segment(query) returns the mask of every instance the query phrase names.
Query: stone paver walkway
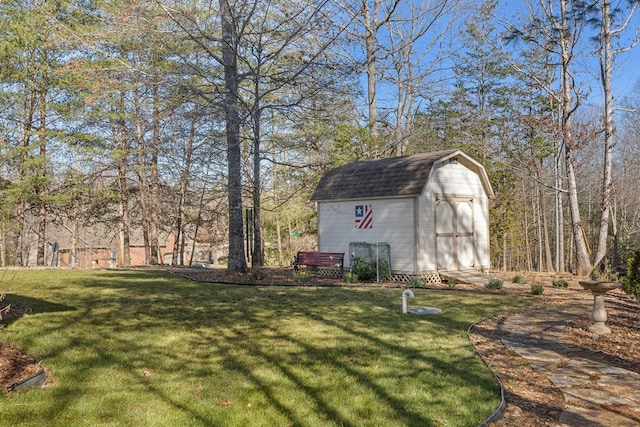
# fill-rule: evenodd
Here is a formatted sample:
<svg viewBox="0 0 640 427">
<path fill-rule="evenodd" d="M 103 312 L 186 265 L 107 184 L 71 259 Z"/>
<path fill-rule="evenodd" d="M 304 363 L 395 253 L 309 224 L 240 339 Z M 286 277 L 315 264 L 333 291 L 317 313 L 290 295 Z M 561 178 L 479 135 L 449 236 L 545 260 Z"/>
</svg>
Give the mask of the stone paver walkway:
<svg viewBox="0 0 640 427">
<path fill-rule="evenodd" d="M 535 370 L 543 372 L 564 395 L 565 405 L 559 421 L 565 425 L 585 427 L 595 426 L 606 427 L 640 426 L 639 422 L 620 413 L 619 408 L 624 406 L 638 414 L 640 420 L 640 375 L 636 372 L 609 365 L 592 353 L 572 344 L 563 338 L 562 330 L 570 321 L 591 311 L 593 304 L 593 298 L 581 298 L 572 301 L 534 311 L 513 315 L 506 319 L 501 328 L 509 333 L 502 338 L 504 345 L 528 360 Z"/>
</svg>

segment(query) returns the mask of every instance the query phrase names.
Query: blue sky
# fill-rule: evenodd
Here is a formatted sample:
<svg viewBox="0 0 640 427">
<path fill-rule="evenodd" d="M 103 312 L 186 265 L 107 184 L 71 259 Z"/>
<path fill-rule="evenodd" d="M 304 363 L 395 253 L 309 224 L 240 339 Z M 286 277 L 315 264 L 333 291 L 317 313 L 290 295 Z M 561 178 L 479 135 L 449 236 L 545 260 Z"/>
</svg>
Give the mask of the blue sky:
<svg viewBox="0 0 640 427">
<path fill-rule="evenodd" d="M 620 55 L 617 62 L 617 67 L 614 73 L 614 89 L 620 99 L 629 94 L 637 85 L 640 78 L 640 45 L 637 45 L 632 51 Z"/>
<path fill-rule="evenodd" d="M 582 90 L 589 94 L 588 99 L 582 104 L 595 106 L 602 105 L 602 91 L 599 79 L 599 62 L 595 51 L 597 46 L 590 38 L 597 36 L 597 28 L 586 27 L 583 35 L 582 48 L 571 65 Z M 618 55 L 615 62 L 613 89 L 617 105 L 634 91 L 640 77 L 640 44 L 629 51 Z M 444 68 L 429 77 L 431 81 L 425 87 L 425 92 L 421 94 L 430 100 L 420 101 L 423 108 L 433 99 L 437 99 L 451 88 L 453 75 L 451 65 L 455 60 L 446 47 L 439 65 Z M 521 25 L 528 13 L 524 0 L 501 0 L 496 9 L 497 21 L 493 22 L 498 33 L 512 25 Z M 393 84 L 384 81 L 379 83 L 377 96 L 379 113 L 386 118 L 394 116 L 384 116 L 385 111 L 393 111 L 397 101 L 397 93 Z M 460 42 L 460 31 L 463 31 L 463 20 L 468 14 L 454 16 L 455 24 L 447 28 L 447 36 L 443 45 L 447 47 L 447 41 L 452 40 L 454 50 Z M 624 35 L 618 41 L 623 45 L 628 47 L 635 34 L 635 29 L 640 28 L 640 10 L 638 10 Z M 423 41 L 417 42 L 427 45 L 429 40 L 438 35 L 440 27 L 444 27 L 448 16 L 443 16 L 443 23 L 425 34 Z M 437 47 L 433 47 L 433 52 L 429 52 L 422 60 L 427 66 L 437 55 Z M 361 80 L 363 97 L 366 98 L 366 79 L 363 75 Z M 366 115 L 366 99 L 361 99 L 360 109 Z M 519 46 L 507 45 L 504 49 L 515 49 L 524 47 L 521 42 Z M 534 6 L 538 6 L 538 0 L 527 0 Z M 380 36 L 384 40 L 385 35 L 383 30 Z M 406 7 L 406 3 L 401 3 L 401 8 Z M 421 53 L 418 46 L 416 55 Z M 474 0 L 478 3 L 484 0 Z"/>
<path fill-rule="evenodd" d="M 591 88 L 591 94 L 587 103 L 594 104 L 602 104 L 602 96 L 600 84 L 598 80 L 599 74 L 599 67 L 598 58 L 594 53 L 595 43 L 588 43 L 588 38 L 597 35 L 597 30 L 588 26 L 583 33 L 584 43 L 583 49 L 576 58 L 573 65 L 578 77 L 583 86 Z M 640 43 L 632 49 L 617 56 L 614 66 L 613 83 L 613 88 L 616 100 L 620 101 L 634 90 L 640 77 Z M 519 0 L 502 0 L 497 7 L 497 11 L 507 22 L 517 20 L 528 14 L 525 1 Z M 630 46 L 640 27 L 640 8 L 634 14 L 625 31 L 616 41 L 623 47 Z M 529 0 L 530 5 L 537 6 L 539 0 Z"/>
</svg>

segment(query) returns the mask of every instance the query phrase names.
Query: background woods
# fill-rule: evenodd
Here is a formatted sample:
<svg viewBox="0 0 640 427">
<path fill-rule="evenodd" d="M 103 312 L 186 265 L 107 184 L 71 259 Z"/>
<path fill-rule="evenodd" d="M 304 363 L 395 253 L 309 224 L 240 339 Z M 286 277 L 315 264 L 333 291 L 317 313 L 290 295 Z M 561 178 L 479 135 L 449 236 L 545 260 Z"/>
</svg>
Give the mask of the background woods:
<svg viewBox="0 0 640 427">
<path fill-rule="evenodd" d="M 222 0 L 218 2 L 180 1 L 6 1 L 0 3 L 0 261 L 2 265 L 181 264 L 227 260 L 228 269 L 243 271 L 250 266 L 288 265 L 297 250 L 314 248 L 316 219 L 309 197 L 324 170 L 350 162 L 459 147 L 485 164 L 497 196 L 491 207 L 492 263 L 501 269 L 587 272 L 603 258 L 620 265 L 640 244 L 640 85 L 637 73 L 639 21 L 636 1 L 529 0 L 515 8 L 497 1 L 363 0 L 290 1 Z"/>
</svg>

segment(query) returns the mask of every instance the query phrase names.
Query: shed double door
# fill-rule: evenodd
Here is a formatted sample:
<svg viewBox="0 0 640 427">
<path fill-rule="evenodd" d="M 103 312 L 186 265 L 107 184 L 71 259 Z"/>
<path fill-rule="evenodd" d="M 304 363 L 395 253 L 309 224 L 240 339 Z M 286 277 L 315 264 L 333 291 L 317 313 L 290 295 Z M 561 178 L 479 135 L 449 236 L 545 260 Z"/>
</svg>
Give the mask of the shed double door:
<svg viewBox="0 0 640 427">
<path fill-rule="evenodd" d="M 452 270 L 467 269 L 473 267 L 474 263 L 475 244 L 474 243 L 473 198 L 456 196 L 441 196 L 436 198 L 436 256 L 439 270 Z"/>
</svg>

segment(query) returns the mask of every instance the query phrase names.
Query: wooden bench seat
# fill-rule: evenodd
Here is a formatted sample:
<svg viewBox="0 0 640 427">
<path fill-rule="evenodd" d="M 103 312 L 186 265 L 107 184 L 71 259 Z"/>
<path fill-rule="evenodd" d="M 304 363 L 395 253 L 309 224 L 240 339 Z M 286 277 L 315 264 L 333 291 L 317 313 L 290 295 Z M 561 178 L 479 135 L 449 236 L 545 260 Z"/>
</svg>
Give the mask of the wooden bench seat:
<svg viewBox="0 0 640 427">
<path fill-rule="evenodd" d="M 295 257 L 293 265 L 295 271 L 298 271 L 299 266 L 303 265 L 307 267 L 307 268 L 312 267 L 340 268 L 341 273 L 343 271 L 344 259 L 344 253 L 334 252 L 307 252 L 299 251 Z"/>
</svg>

